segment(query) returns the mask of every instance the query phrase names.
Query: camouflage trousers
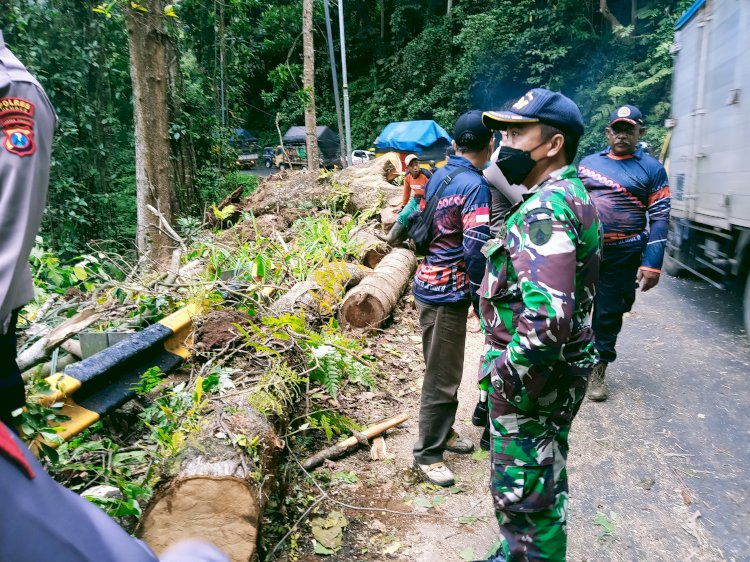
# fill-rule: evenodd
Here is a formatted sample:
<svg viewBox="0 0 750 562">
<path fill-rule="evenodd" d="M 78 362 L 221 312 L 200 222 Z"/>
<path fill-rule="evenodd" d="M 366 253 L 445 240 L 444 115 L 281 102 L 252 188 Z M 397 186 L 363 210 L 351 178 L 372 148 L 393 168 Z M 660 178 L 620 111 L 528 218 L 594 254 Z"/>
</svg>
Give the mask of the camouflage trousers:
<svg viewBox="0 0 750 562">
<path fill-rule="evenodd" d="M 567 541 L 566 525 L 568 490 L 566 466 L 569 433 L 573 419 L 584 397 L 589 369 L 580 369 L 563 363 L 552 367 L 548 382 L 539 396 L 530 397 L 523 384 L 506 384 L 502 381 L 493 379 L 490 388 L 489 412 L 491 423 L 491 470 L 490 489 L 501 535 L 501 546 L 498 552 L 508 562 L 565 561 Z M 501 358 L 502 350 L 490 349 L 485 351 L 481 367 L 484 376 L 492 376 L 493 364 Z"/>
</svg>

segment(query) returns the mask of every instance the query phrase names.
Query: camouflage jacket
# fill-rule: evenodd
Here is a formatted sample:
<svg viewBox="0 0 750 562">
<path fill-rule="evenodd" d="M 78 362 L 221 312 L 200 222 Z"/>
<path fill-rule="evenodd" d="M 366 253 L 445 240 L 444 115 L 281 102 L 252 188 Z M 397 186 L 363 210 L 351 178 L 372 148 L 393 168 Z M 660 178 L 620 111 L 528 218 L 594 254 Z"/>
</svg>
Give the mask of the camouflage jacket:
<svg viewBox="0 0 750 562">
<path fill-rule="evenodd" d="M 597 212 L 572 165 L 559 169 L 532 189 L 508 214 L 505 226 L 486 246 L 487 262 L 486 272 L 479 291 L 482 326 L 486 337 L 486 358 L 494 356 L 494 360 L 483 362 L 480 379 L 490 376 L 493 387 L 520 394 L 522 384 L 531 399 L 538 397 L 561 363 L 588 370 L 597 360 L 590 320 L 602 249 L 602 231 Z"/>
</svg>

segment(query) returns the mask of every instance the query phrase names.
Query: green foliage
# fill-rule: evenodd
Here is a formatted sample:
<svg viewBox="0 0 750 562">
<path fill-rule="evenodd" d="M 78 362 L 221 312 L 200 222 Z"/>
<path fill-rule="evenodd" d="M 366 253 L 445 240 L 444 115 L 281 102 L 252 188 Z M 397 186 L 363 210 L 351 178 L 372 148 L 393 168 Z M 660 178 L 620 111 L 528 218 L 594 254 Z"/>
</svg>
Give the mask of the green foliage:
<svg viewBox="0 0 750 562">
<path fill-rule="evenodd" d="M 142 423 L 150 430 L 150 440 L 156 444 L 164 456 L 174 454 L 180 450 L 187 436 L 198 429 L 200 422 L 200 414 L 208 402 L 204 398 L 203 381 L 199 376 L 192 390 L 187 388 L 186 383 L 181 383 L 165 391 L 152 405 L 145 409 L 141 416 Z"/>
<path fill-rule="evenodd" d="M 349 382 L 362 386 L 370 390 L 374 390 L 376 384 L 368 367 L 357 361 L 349 354 L 343 352 L 339 349 L 323 343 L 311 349 L 312 357 L 311 362 L 315 367 L 310 376 L 311 380 L 320 384 L 331 397 L 336 399 L 343 385 Z"/>
<path fill-rule="evenodd" d="M 79 256 L 64 263 L 56 256 L 47 249 L 41 236 L 37 236 L 35 245 L 30 255 L 30 264 L 35 285 L 46 292 L 65 293 L 67 289 L 76 288 L 84 292 L 92 290 L 98 284 L 109 280 L 122 278 L 122 272 L 110 261 L 105 263 L 100 260 L 105 257 L 101 252 L 98 256 L 91 254 Z"/>
<path fill-rule="evenodd" d="M 62 441 L 58 434 L 61 429 L 59 424 L 70 418 L 59 413 L 60 404 L 44 405 L 35 397 L 48 394 L 55 391 L 45 379 L 35 379 L 27 390 L 28 401 L 18 417 L 21 437 L 28 443 L 36 443 L 39 459 L 46 460 L 53 464 L 57 463 L 60 455 L 53 445 L 59 445 Z"/>
<path fill-rule="evenodd" d="M 138 383 L 133 386 L 133 390 L 140 396 L 146 395 L 157 387 L 161 382 L 165 375 L 165 373 L 157 366 L 148 369 L 142 374 Z"/>
<path fill-rule="evenodd" d="M 214 367 L 210 372 L 203 380 L 203 392 L 221 394 L 229 390 L 234 389 L 234 385 L 232 378 L 236 371 L 237 370 L 229 367 Z"/>
<path fill-rule="evenodd" d="M 334 436 L 339 436 L 353 431 L 358 431 L 362 429 L 360 425 L 346 415 L 331 410 L 327 411 L 320 411 L 312 413 L 305 419 L 310 428 L 323 430 L 328 442 L 332 440 Z"/>
<path fill-rule="evenodd" d="M 289 367 L 285 361 L 274 361 L 271 366 L 254 386 L 248 398 L 249 404 L 257 411 L 267 416 L 280 416 L 284 410 L 293 406 L 298 398 L 304 378 Z"/>
</svg>

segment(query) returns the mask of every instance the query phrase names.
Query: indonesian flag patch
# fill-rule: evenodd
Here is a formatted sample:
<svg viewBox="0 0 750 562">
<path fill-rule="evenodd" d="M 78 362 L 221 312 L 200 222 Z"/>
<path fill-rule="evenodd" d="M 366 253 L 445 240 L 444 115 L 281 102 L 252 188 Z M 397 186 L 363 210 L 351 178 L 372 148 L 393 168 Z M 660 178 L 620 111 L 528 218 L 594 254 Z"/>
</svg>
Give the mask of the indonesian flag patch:
<svg viewBox="0 0 750 562">
<path fill-rule="evenodd" d="M 36 149 L 33 131 L 35 106 L 30 101 L 20 98 L 5 97 L 0 99 L 0 128 L 4 133 L 3 146 L 7 151 L 20 157 L 29 156 L 35 153 Z"/>
</svg>

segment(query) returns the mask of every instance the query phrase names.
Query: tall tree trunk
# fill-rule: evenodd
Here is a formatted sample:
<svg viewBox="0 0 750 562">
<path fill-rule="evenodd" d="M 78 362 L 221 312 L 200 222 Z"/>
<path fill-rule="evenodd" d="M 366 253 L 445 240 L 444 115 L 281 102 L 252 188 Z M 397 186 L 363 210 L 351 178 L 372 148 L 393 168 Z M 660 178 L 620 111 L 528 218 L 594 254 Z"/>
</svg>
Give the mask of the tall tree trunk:
<svg viewBox="0 0 750 562">
<path fill-rule="evenodd" d="M 452 10 L 452 8 L 453 0 L 447 0 L 447 6 L 446 15 L 450 15 Z"/>
<path fill-rule="evenodd" d="M 184 131 L 179 131 L 179 135 L 172 135 L 171 144 L 174 183 L 176 187 L 177 202 L 173 207 L 177 213 L 180 209 L 181 203 L 188 208 L 194 204 L 194 181 L 195 163 L 194 147 L 191 136 Z M 169 120 L 172 124 L 181 122 L 183 116 L 182 99 L 181 95 L 183 88 L 180 67 L 180 52 L 176 40 L 172 39 L 167 45 L 169 109 Z"/>
<path fill-rule="evenodd" d="M 167 39 L 163 27 L 163 0 L 144 0 L 146 11 L 133 7 L 133 3 L 128 3 L 126 10 L 130 64 L 133 93 L 136 159 L 137 225 L 137 245 L 139 253 L 148 259 L 155 268 L 167 271 L 175 242 L 163 227 L 160 220 L 172 223 L 174 192 L 170 162 L 170 147 L 168 131 L 168 108 L 166 50 Z M 149 205 L 158 210 L 160 217 L 148 210 Z"/>
<path fill-rule="evenodd" d="M 382 43 L 385 39 L 385 0 L 380 0 L 380 37 Z"/>
<path fill-rule="evenodd" d="M 303 0 L 303 15 L 302 19 L 303 25 L 302 33 L 303 37 L 303 86 L 309 97 L 305 110 L 305 117 L 308 170 L 313 173 L 319 171 L 319 163 L 315 105 L 314 82 L 314 57 L 313 34 L 313 0 Z"/>
</svg>

